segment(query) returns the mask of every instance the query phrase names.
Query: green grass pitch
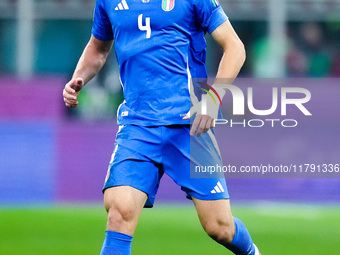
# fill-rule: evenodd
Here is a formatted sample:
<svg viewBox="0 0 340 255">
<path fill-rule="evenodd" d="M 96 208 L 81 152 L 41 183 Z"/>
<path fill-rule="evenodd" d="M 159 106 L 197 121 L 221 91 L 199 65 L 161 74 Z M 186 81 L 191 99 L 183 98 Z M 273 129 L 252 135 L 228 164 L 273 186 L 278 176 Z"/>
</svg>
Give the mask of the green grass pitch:
<svg viewBox="0 0 340 255">
<path fill-rule="evenodd" d="M 31 255 L 59 255 L 63 254 L 82 255 L 99 254 L 103 240 L 106 220 L 106 214 L 102 207 L 96 206 L 89 207 L 85 206 L 74 207 L 68 206 L 52 207 L 17 209 L 0 209 L 0 255 L 20 254 Z M 253 207 L 244 207 L 238 206 L 232 210 L 234 215 L 242 219 L 250 231 L 255 242 L 261 250 L 262 255 L 302 255 L 339 254 L 340 246 L 340 207 L 310 206 L 306 207 L 290 205 L 278 205 L 272 206 L 264 205 Z M 206 236 L 201 227 L 193 207 L 183 206 L 159 206 L 153 209 L 147 209 L 143 211 L 134 239 L 132 251 L 134 255 L 169 255 L 232 254 L 220 246 Z"/>
</svg>

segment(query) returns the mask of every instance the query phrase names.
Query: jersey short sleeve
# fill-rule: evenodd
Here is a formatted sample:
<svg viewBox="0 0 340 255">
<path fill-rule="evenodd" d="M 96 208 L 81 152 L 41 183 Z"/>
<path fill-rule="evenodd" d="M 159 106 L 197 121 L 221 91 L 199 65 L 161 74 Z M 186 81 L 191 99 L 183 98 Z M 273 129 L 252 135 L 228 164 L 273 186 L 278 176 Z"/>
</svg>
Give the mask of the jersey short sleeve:
<svg viewBox="0 0 340 255">
<path fill-rule="evenodd" d="M 228 18 L 219 3 L 218 0 L 195 0 L 194 3 L 195 14 L 197 19 L 204 31 L 211 33 L 219 26 L 227 20 L 228 20 Z"/>
<path fill-rule="evenodd" d="M 93 36 L 100 40 L 113 40 L 113 33 L 111 24 L 109 18 L 105 9 L 105 0 L 96 0 L 93 23 L 92 30 L 92 32 Z"/>
</svg>

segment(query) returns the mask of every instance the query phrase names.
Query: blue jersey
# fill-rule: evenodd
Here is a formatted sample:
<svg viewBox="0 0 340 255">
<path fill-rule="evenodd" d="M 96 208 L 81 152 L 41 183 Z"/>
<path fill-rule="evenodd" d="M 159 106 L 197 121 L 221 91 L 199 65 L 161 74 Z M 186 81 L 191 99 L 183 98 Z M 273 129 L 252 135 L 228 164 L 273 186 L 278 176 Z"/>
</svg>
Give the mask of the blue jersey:
<svg viewBox="0 0 340 255">
<path fill-rule="evenodd" d="M 132 124 L 147 126 L 152 126 L 178 124 L 189 124 L 189 120 L 183 120 L 181 116 L 190 110 L 190 96 L 189 89 L 191 76 L 198 77 L 206 74 L 204 65 L 206 44 L 204 38 L 205 31 L 210 33 L 228 19 L 216 0 L 97 0 L 95 10 L 92 33 L 95 38 L 102 40 L 115 40 L 114 46 L 120 70 L 121 81 L 125 100 L 118 109 L 118 125 Z"/>
</svg>

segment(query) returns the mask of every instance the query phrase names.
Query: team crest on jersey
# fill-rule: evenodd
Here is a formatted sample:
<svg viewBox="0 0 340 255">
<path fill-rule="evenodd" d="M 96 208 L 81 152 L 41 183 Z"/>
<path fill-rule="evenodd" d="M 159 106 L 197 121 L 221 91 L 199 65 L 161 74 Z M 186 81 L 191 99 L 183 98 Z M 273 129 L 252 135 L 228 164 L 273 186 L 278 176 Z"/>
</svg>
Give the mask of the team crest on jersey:
<svg viewBox="0 0 340 255">
<path fill-rule="evenodd" d="M 175 4 L 175 0 L 162 0 L 162 9 L 165 11 L 170 11 L 174 8 Z"/>
<path fill-rule="evenodd" d="M 142 3 L 149 3 L 151 1 L 149 0 L 142 0 Z"/>
</svg>

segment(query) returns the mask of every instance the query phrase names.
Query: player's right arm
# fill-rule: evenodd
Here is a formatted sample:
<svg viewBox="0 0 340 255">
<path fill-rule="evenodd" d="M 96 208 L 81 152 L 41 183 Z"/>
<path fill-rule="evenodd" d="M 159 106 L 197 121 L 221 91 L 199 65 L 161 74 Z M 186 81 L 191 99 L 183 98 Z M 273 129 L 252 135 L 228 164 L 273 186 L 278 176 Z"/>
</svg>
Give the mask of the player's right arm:
<svg viewBox="0 0 340 255">
<path fill-rule="evenodd" d="M 79 94 L 79 91 L 83 88 L 85 84 L 91 80 L 99 71 L 103 67 L 110 52 L 113 44 L 113 40 L 106 41 L 97 39 L 92 35 L 79 60 L 72 78 L 65 86 L 63 92 L 64 102 L 67 107 L 76 107 L 78 104 L 77 98 Z"/>
</svg>

